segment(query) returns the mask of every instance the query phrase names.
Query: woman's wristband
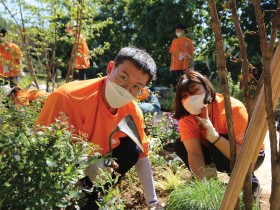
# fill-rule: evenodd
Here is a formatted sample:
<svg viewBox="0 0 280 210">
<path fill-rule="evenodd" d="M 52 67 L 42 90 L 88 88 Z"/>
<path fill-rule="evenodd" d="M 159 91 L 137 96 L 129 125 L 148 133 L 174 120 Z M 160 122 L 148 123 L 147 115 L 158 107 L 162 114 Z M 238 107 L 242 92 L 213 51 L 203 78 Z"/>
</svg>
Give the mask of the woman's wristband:
<svg viewBox="0 0 280 210">
<path fill-rule="evenodd" d="M 213 144 L 213 145 L 219 141 L 221 137 L 221 135 L 219 135 L 219 137 L 213 142 L 210 143 Z"/>
</svg>

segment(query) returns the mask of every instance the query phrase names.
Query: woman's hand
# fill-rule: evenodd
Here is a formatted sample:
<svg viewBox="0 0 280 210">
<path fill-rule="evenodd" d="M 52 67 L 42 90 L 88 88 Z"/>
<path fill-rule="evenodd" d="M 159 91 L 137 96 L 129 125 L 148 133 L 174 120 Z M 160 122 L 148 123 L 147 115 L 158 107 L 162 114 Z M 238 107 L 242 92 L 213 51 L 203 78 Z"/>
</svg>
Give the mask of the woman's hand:
<svg viewBox="0 0 280 210">
<path fill-rule="evenodd" d="M 218 132 L 215 129 L 212 123 L 209 118 L 208 114 L 208 110 L 207 106 L 205 106 L 202 108 L 201 117 L 195 116 L 195 118 L 198 124 L 202 126 L 205 130 L 205 137 L 208 141 L 212 143 L 214 142 L 220 137 Z"/>
</svg>

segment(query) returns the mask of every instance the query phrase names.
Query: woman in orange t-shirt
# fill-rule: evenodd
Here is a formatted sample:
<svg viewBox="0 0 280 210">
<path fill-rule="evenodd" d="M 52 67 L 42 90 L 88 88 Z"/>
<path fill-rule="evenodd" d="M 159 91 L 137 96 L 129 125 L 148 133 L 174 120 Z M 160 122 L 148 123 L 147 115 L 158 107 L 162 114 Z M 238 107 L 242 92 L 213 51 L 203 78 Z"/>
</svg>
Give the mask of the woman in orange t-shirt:
<svg viewBox="0 0 280 210">
<path fill-rule="evenodd" d="M 178 119 L 181 139 L 175 143 L 175 152 L 183 161 L 196 177 L 202 180 L 207 178 L 204 168 L 207 165 L 214 163 L 218 171 L 223 172 L 227 172 L 230 176 L 230 151 L 225 109 L 224 99 L 222 95 L 217 93 L 209 80 L 198 72 L 190 70 L 179 81 L 174 102 L 175 108 L 174 118 Z M 233 123 L 235 138 L 237 146 L 237 155 L 240 152 L 247 126 L 248 120 L 248 115 L 245 106 L 238 100 L 234 98 L 231 98 L 231 103 Z M 252 190 L 257 193 L 259 189 L 259 182 L 253 173 L 252 186 Z M 264 151 L 262 148 L 255 166 L 255 170 L 261 165 L 264 159 Z"/>
</svg>

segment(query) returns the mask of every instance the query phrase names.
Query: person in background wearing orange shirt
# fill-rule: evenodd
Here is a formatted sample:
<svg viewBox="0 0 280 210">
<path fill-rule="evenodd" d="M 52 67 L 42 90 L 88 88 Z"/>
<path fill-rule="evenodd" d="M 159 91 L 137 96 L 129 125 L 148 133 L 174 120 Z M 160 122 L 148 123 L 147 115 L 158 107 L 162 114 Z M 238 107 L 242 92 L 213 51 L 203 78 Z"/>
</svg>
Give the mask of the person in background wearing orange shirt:
<svg viewBox="0 0 280 210">
<path fill-rule="evenodd" d="M 21 88 L 17 86 L 15 86 L 11 93 L 13 94 L 14 101 L 15 105 L 22 106 L 20 105 L 24 105 L 26 106 L 30 104 L 32 102 L 36 100 L 42 98 L 40 99 L 44 99 L 50 94 L 47 92 L 42 90 L 34 89 L 36 88 L 31 89 L 27 89 L 27 90 Z"/>
<path fill-rule="evenodd" d="M 0 34 L 0 78 L 3 80 L 7 79 L 12 87 L 16 84 L 14 82 L 18 80 L 18 77 L 22 77 L 24 76 L 24 72 L 22 70 L 22 63 L 21 65 L 22 54 L 20 49 L 16 44 L 12 43 L 8 40 L 10 36 L 7 36 L 8 32 L 6 29 L 1 29 Z"/>
<path fill-rule="evenodd" d="M 172 41 L 170 49 L 171 57 L 171 63 L 170 70 L 172 75 L 172 79 L 173 89 L 176 90 L 177 83 L 180 76 L 184 74 L 186 70 L 189 70 L 193 62 L 194 50 L 194 46 L 192 40 L 186 37 L 185 32 L 186 27 L 180 24 L 176 26 L 176 30 L 175 30 L 177 38 L 176 38 Z"/>
<path fill-rule="evenodd" d="M 86 78 L 86 71 L 89 67 L 90 69 L 89 55 L 89 51 L 87 43 L 85 37 L 81 34 L 77 34 L 77 23 L 74 21 L 69 21 L 66 25 L 65 33 L 66 31 L 69 35 L 73 35 L 75 38 L 77 42 L 78 43 L 74 45 L 72 51 L 75 50 L 76 55 L 74 55 L 75 57 L 75 67 L 76 71 L 74 73 L 74 78 L 78 78 L 78 80 L 85 80 Z"/>
<path fill-rule="evenodd" d="M 134 166 L 142 185 L 146 200 L 149 209 L 162 209 L 157 200 L 151 168 L 148 153 L 148 140 L 144 130 L 144 118 L 141 110 L 134 100 L 140 94 L 142 89 L 149 83 L 156 74 L 156 64 L 149 54 L 140 49 L 131 47 L 125 47 L 120 50 L 114 61 L 112 68 L 107 68 L 107 72 L 108 76 L 84 81 L 76 81 L 65 84 L 61 86 L 49 95 L 37 120 L 38 124 L 48 125 L 54 122 L 61 111 L 68 115 L 69 124 L 74 126 L 75 129 L 88 135 L 88 140 L 103 149 L 99 151 L 102 156 L 110 152 L 109 138 L 110 134 L 116 127 L 121 120 L 128 114 L 132 116 L 137 127 L 144 151 L 141 151 L 140 147 L 124 133 L 120 132 L 116 132 L 112 137 L 112 156 L 115 161 L 113 169 L 120 175 L 119 180 Z M 98 198 L 98 190 L 91 193 L 87 194 L 88 202 L 82 209 L 89 209 L 93 210 L 98 208 L 95 202 Z M 85 188 L 92 188 L 92 182 L 87 175 L 81 182 Z M 116 177 L 115 173 L 112 173 L 112 178 Z"/>
<path fill-rule="evenodd" d="M 142 93 L 136 98 L 140 101 L 139 106 L 144 114 L 149 113 L 153 114 L 152 115 L 156 113 L 159 113 L 161 109 L 161 106 L 156 96 L 153 92 L 149 87 L 145 87 L 144 89 L 143 87 Z"/>
<path fill-rule="evenodd" d="M 208 79 L 196 71 L 190 70 L 180 78 L 177 88 L 174 104 L 174 118 L 179 120 L 180 139 L 175 144 L 175 152 L 183 161 L 196 177 L 202 180 L 207 179 L 204 169 L 206 165 L 214 163 L 218 171 L 228 173 L 230 176 L 230 151 L 225 109 L 224 99 L 222 95 L 217 93 Z M 231 97 L 232 116 L 237 149 L 237 156 L 241 149 L 248 122 L 248 116 L 247 111 L 243 103 L 236 99 Z M 253 173 L 252 184 L 252 191 L 257 197 L 260 189 L 258 180 Z M 265 155 L 264 153 L 264 149 L 262 148 L 257 159 L 254 170 L 255 170 L 263 163 Z"/>
</svg>

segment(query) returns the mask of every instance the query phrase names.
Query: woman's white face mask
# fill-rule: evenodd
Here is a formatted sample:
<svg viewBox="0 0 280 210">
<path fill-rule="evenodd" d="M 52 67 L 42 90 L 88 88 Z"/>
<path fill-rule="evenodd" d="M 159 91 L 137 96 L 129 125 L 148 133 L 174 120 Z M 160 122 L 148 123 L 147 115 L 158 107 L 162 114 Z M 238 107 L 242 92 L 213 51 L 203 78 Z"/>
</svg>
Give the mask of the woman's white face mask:
<svg viewBox="0 0 280 210">
<path fill-rule="evenodd" d="M 112 108 L 118 108 L 130 102 L 136 98 L 128 91 L 124 88 L 112 82 L 107 78 L 105 90 L 105 97 L 107 101 Z"/>
<path fill-rule="evenodd" d="M 182 100 L 182 103 L 184 107 L 189 113 L 193 115 L 197 115 L 201 113 L 201 110 L 205 104 L 204 105 L 205 93 L 204 93 L 200 95 L 192 95 L 188 97 L 184 100 Z"/>
</svg>

